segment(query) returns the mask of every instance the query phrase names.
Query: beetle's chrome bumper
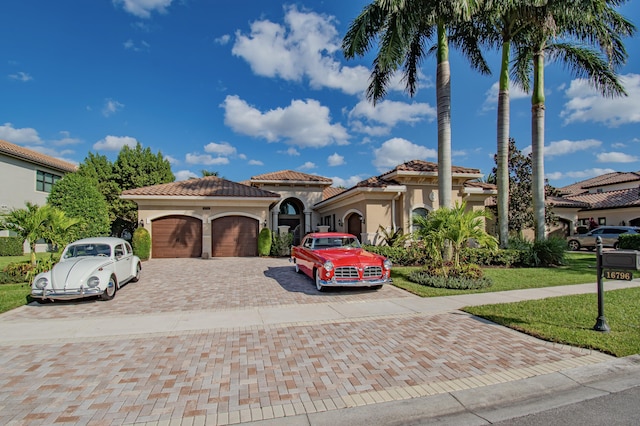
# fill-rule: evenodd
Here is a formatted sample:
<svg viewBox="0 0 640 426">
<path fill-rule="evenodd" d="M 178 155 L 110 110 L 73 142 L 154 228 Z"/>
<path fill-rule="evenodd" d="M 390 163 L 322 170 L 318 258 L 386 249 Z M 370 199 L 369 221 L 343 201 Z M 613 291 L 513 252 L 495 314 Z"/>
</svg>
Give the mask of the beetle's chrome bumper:
<svg viewBox="0 0 640 426">
<path fill-rule="evenodd" d="M 38 289 L 32 289 L 31 294 L 32 298 L 37 299 L 44 299 L 69 300 L 86 297 L 102 295 L 104 291 L 97 287 L 93 288 L 85 288 L 75 289 L 59 290 L 55 291 L 46 289 L 42 290 Z"/>
<path fill-rule="evenodd" d="M 337 280 L 333 278 L 329 280 L 319 280 L 320 285 L 324 286 L 333 287 L 367 287 L 380 286 L 385 284 L 389 284 L 393 281 L 390 277 L 388 278 L 383 278 L 368 280 Z"/>
</svg>

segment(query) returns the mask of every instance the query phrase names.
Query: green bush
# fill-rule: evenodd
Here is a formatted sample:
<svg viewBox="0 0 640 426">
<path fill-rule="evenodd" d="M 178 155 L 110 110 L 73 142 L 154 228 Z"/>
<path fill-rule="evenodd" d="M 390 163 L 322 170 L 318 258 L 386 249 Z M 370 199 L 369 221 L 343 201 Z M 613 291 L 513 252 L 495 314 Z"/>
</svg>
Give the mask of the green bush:
<svg viewBox="0 0 640 426">
<path fill-rule="evenodd" d="M 481 248 L 465 248 L 463 251 L 463 255 L 467 262 L 485 266 L 502 266 L 509 267 L 522 264 L 525 251 L 518 249 L 503 249 L 493 250 Z"/>
<path fill-rule="evenodd" d="M 283 235 L 273 232 L 273 237 L 272 241 L 270 255 L 276 257 L 285 257 L 290 255 L 290 251 L 294 236 L 293 233 L 288 233 Z"/>
<path fill-rule="evenodd" d="M 621 234 L 619 237 L 619 244 L 618 249 L 640 250 L 640 234 Z"/>
<path fill-rule="evenodd" d="M 15 283 L 21 283 L 27 281 L 27 277 L 29 273 L 33 268 L 30 261 L 24 261 L 22 262 L 14 262 L 9 264 L 4 268 L 3 272 L 13 279 Z"/>
<path fill-rule="evenodd" d="M 148 260 L 150 256 L 151 246 L 151 238 L 148 230 L 143 227 L 138 227 L 134 232 L 132 238 L 132 247 L 135 254 L 142 260 Z"/>
<path fill-rule="evenodd" d="M 26 281 L 24 278 L 25 277 L 19 278 L 7 272 L 1 271 L 0 272 L 0 284 L 13 284 L 22 283 Z"/>
<path fill-rule="evenodd" d="M 261 230 L 258 236 L 258 252 L 259 256 L 269 256 L 271 251 L 272 239 L 272 233 L 270 229 L 264 226 Z"/>
<path fill-rule="evenodd" d="M 565 264 L 565 256 L 567 247 L 566 242 L 564 239 L 556 237 L 551 237 L 544 240 L 533 242 L 529 251 L 525 256 L 524 262 L 525 266 L 540 267 L 560 266 Z"/>
<path fill-rule="evenodd" d="M 408 279 L 413 282 L 423 285 L 436 288 L 457 289 L 461 290 L 478 289 L 489 287 L 492 285 L 492 281 L 489 277 L 471 278 L 464 276 L 455 276 L 431 275 L 429 270 L 415 270 L 409 274 Z"/>
<path fill-rule="evenodd" d="M 0 237 L 0 256 L 18 256 L 23 255 L 23 240 L 19 237 Z"/>
<path fill-rule="evenodd" d="M 364 249 L 370 252 L 382 255 L 389 259 L 394 265 L 403 266 L 410 266 L 423 265 L 429 261 L 428 256 L 422 241 L 415 241 L 407 246 L 385 246 L 363 245 Z"/>
</svg>

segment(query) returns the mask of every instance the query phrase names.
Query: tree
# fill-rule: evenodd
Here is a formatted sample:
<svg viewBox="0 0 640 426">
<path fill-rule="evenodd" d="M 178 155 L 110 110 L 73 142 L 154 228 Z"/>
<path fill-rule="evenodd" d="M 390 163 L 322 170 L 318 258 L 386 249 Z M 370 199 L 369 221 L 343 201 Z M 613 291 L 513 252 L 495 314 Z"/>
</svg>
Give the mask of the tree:
<svg viewBox="0 0 640 426">
<path fill-rule="evenodd" d="M 543 240 L 546 234 L 545 227 L 544 139 L 545 106 L 544 85 L 545 56 L 560 61 L 571 70 L 574 75 L 586 78 L 604 96 L 618 96 L 626 94 L 615 73 L 615 69 L 626 61 L 627 55 L 621 38 L 633 35 L 636 27 L 614 9 L 625 0 L 549 0 L 539 7 L 534 8 L 533 24 L 528 27 L 523 44 L 518 45 L 513 73 L 517 81 L 528 91 L 530 84 L 530 74 L 533 74 L 532 102 L 532 157 L 533 179 L 532 185 L 535 235 L 536 241 Z"/>
<path fill-rule="evenodd" d="M 120 195 L 122 191 L 115 179 L 114 170 L 114 165 L 106 156 L 89 152 L 84 161 L 79 165 L 77 173 L 92 180 L 99 191 L 103 196 L 108 206 L 109 221 L 112 223 L 118 218 L 116 213 L 124 200 L 120 199 Z"/>
<path fill-rule="evenodd" d="M 419 70 L 419 65 L 425 54 L 424 43 L 436 37 L 435 51 L 437 60 L 436 79 L 436 87 L 438 126 L 438 151 L 439 201 L 440 207 L 451 207 L 452 187 L 451 156 L 451 100 L 449 54 L 449 43 L 459 48 L 469 61 L 472 67 L 486 74 L 489 70 L 473 35 L 465 24 L 475 9 L 477 1 L 472 0 L 376 0 L 363 9 L 359 16 L 352 22 L 344 38 L 342 46 L 346 57 L 364 56 L 370 49 L 375 40 L 380 40 L 379 47 L 366 96 L 374 104 L 385 96 L 388 87 L 394 74 L 402 66 L 406 92 L 413 97 L 417 89 Z M 427 51 L 431 53 L 435 50 L 431 48 Z"/>
<path fill-rule="evenodd" d="M 30 260 L 32 265 L 36 266 L 36 247 L 37 241 L 43 239 L 55 244 L 66 240 L 64 233 L 78 222 L 76 219 L 66 217 L 64 213 L 48 205 L 40 207 L 27 201 L 25 209 L 14 209 L 0 219 L 0 229 L 14 231 L 23 241 L 28 241 L 30 248 Z"/>
<path fill-rule="evenodd" d="M 98 236 L 105 236 L 110 234 L 110 223 L 107 202 L 98 189 L 94 180 L 76 172 L 66 175 L 54 185 L 48 197 L 48 204 L 62 211 L 69 217 L 77 218 L 81 223 L 74 231 L 73 239 Z"/>
<path fill-rule="evenodd" d="M 526 156 L 519 150 L 518 150 L 514 139 L 510 137 L 508 149 L 508 183 L 509 191 L 508 230 L 511 235 L 519 235 L 526 228 L 533 228 L 534 221 L 532 203 L 532 159 L 530 154 Z M 545 210 L 546 217 L 544 222 L 549 225 L 556 222 L 557 219 L 551 207 Z M 557 189 L 548 184 L 548 181 L 545 186 L 545 192 L 546 196 L 554 196 L 558 194 Z M 494 167 L 487 180 L 490 183 L 496 183 L 496 175 L 497 167 Z M 499 226 L 502 219 L 499 215 L 497 218 Z M 497 155 L 493 157 L 497 164 Z"/>
<path fill-rule="evenodd" d="M 454 270 L 460 270 L 461 265 L 460 256 L 464 247 L 472 240 L 481 246 L 493 249 L 498 247 L 497 239 L 486 232 L 484 219 L 492 216 L 485 210 L 467 210 L 465 201 L 460 204 L 456 202 L 454 208 L 439 208 L 425 217 L 416 214 L 413 219 L 414 224 L 418 226 L 417 234 L 422 237 L 434 260 L 442 264 L 443 260 L 442 249 L 449 244 L 451 248 L 453 265 Z"/>
</svg>

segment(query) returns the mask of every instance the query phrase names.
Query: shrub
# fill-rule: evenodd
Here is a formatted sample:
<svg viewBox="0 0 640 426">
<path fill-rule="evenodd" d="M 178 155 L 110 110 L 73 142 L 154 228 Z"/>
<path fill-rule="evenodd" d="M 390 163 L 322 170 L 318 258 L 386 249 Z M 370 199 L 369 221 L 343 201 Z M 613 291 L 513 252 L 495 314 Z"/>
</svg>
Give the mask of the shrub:
<svg viewBox="0 0 640 426">
<path fill-rule="evenodd" d="M 271 251 L 272 239 L 272 232 L 269 228 L 265 227 L 261 229 L 258 238 L 258 252 L 259 256 L 269 256 Z"/>
<path fill-rule="evenodd" d="M 19 237 L 0 237 L 0 256 L 18 256 L 23 255 L 23 240 Z"/>
<path fill-rule="evenodd" d="M 51 270 L 53 268 L 54 264 L 58 262 L 60 258 L 60 253 L 51 253 L 48 258 L 41 258 L 37 260 L 36 265 L 28 270 L 25 277 L 26 281 L 31 282 L 35 277 L 39 273 Z"/>
<path fill-rule="evenodd" d="M 151 238 L 148 230 L 143 227 L 139 227 L 133 232 L 132 243 L 132 247 L 135 254 L 142 260 L 148 260 L 150 256 L 151 246 Z"/>
<path fill-rule="evenodd" d="M 481 248 L 466 248 L 463 252 L 464 257 L 468 262 L 485 266 L 503 266 L 508 267 L 522 264 L 525 251 L 518 249 L 503 249 L 493 250 Z"/>
<path fill-rule="evenodd" d="M 9 276 L 13 279 L 15 283 L 19 283 L 27 281 L 27 274 L 34 268 L 29 260 L 22 262 L 14 262 L 9 264 L 4 268 L 3 272 Z"/>
<path fill-rule="evenodd" d="M 21 278 L 18 278 L 7 272 L 1 271 L 0 272 L 0 285 L 3 284 L 16 284 L 25 282 L 25 279 Z"/>
<path fill-rule="evenodd" d="M 431 275 L 427 270 L 418 270 L 410 272 L 408 279 L 413 282 L 423 285 L 436 288 L 457 289 L 461 290 L 478 289 L 490 287 L 492 285 L 492 281 L 489 277 L 471 278 L 460 276 L 450 276 L 446 277 L 441 275 Z"/>
<path fill-rule="evenodd" d="M 618 248 L 621 249 L 640 250 L 640 234 L 621 234 L 619 237 L 619 243 Z"/>
<path fill-rule="evenodd" d="M 363 248 L 368 251 L 384 256 L 390 260 L 394 265 L 403 266 L 407 266 L 424 265 L 429 259 L 423 243 L 422 241 L 415 241 L 407 246 L 382 246 L 364 245 Z"/>
<path fill-rule="evenodd" d="M 293 233 L 289 233 L 281 235 L 277 232 L 273 232 L 273 237 L 272 241 L 270 255 L 278 257 L 285 257 L 290 255 L 290 251 L 294 236 Z"/>
<path fill-rule="evenodd" d="M 524 260 L 525 266 L 543 267 L 565 265 L 566 243 L 564 239 L 556 237 L 551 237 L 544 240 L 534 242 Z"/>
</svg>

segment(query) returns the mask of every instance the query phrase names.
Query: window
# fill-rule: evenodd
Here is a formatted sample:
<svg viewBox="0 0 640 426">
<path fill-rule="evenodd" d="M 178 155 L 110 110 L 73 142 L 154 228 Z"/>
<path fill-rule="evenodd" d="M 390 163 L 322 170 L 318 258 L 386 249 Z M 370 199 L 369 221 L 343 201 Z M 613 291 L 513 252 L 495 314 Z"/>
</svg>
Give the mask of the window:
<svg viewBox="0 0 640 426">
<path fill-rule="evenodd" d="M 280 209 L 280 214 L 287 215 L 297 215 L 300 213 L 298 208 L 296 204 L 295 204 L 291 201 L 286 201 L 281 204 Z"/>
<path fill-rule="evenodd" d="M 412 211 L 412 215 L 411 219 L 412 223 L 411 229 L 412 227 L 412 232 L 416 232 L 419 228 L 414 222 L 413 224 L 413 219 L 415 216 L 419 216 L 425 218 L 427 217 L 429 212 L 427 209 L 423 208 L 417 208 Z"/>
<path fill-rule="evenodd" d="M 62 178 L 62 176 L 57 175 L 42 171 L 38 170 L 36 178 L 36 190 L 38 191 L 50 193 L 54 184 Z"/>
<path fill-rule="evenodd" d="M 602 226 L 602 225 L 606 225 L 606 218 L 604 217 L 599 217 L 598 220 L 598 224 Z"/>
</svg>

